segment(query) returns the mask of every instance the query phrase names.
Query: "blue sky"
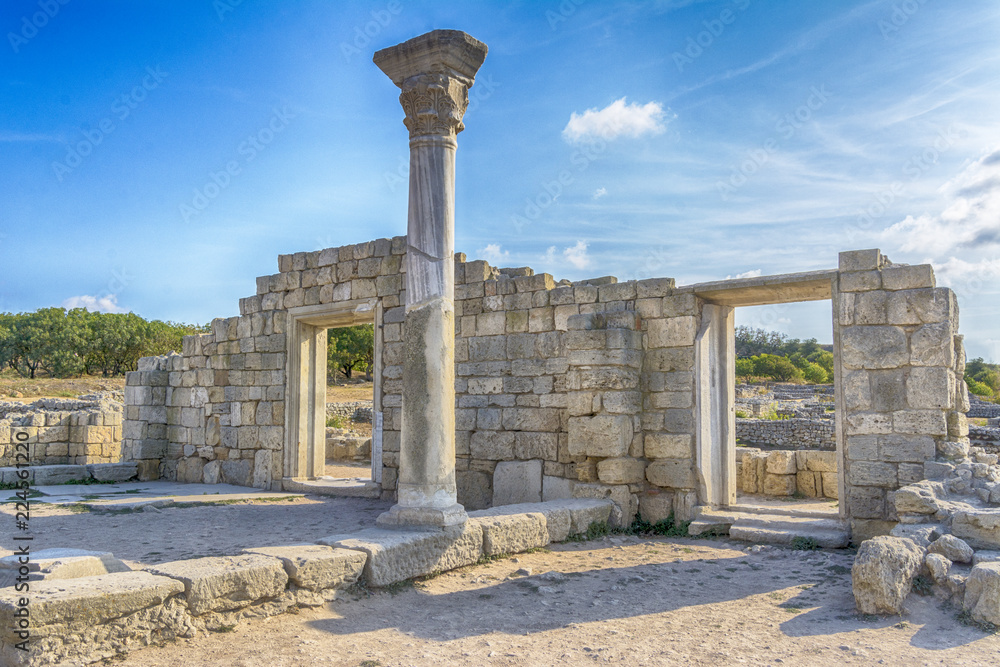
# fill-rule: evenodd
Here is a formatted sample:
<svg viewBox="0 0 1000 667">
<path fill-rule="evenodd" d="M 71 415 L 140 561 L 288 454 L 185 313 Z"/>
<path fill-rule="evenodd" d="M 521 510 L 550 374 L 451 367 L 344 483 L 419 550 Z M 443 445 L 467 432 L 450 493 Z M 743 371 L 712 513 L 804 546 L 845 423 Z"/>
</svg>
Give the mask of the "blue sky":
<svg viewBox="0 0 1000 667">
<path fill-rule="evenodd" d="M 436 28 L 462 29 L 488 44 L 490 51 L 473 90 L 457 158 L 456 250 L 506 266 L 528 265 L 561 278 L 672 276 L 681 284 L 739 276 L 834 268 L 840 250 L 879 247 L 895 262 L 935 264 L 939 282 L 958 291 L 969 355 L 1000 361 L 1000 122 L 1000 5 L 993 0 L 893 0 L 820 2 L 744 0 L 465 2 L 174 1 L 16 0 L 0 8 L 0 312 L 79 304 L 133 311 L 145 317 L 197 323 L 238 313 L 238 298 L 255 293 L 254 276 L 277 272 L 276 255 L 405 234 L 407 137 L 394 85 L 370 62 L 374 51 Z M 829 341 L 829 305 L 816 304 L 738 310 L 738 321 Z"/>
</svg>

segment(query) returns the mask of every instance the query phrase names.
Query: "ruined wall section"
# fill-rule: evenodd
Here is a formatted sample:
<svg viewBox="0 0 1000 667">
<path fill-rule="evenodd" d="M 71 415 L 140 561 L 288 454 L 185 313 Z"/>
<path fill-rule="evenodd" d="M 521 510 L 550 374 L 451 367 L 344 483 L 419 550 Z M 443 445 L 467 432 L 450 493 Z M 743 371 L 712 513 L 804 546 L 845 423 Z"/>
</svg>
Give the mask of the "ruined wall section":
<svg viewBox="0 0 1000 667">
<path fill-rule="evenodd" d="M 963 378 L 965 355 L 958 329 L 958 303 L 952 290 L 936 287 L 931 266 L 893 265 L 876 250 L 841 253 L 837 304 L 844 410 L 846 508 L 858 535 L 884 531 L 896 518 L 893 500 L 894 491 L 910 483 L 938 477 L 937 460 L 964 460 L 968 454 L 968 396 Z"/>
</svg>

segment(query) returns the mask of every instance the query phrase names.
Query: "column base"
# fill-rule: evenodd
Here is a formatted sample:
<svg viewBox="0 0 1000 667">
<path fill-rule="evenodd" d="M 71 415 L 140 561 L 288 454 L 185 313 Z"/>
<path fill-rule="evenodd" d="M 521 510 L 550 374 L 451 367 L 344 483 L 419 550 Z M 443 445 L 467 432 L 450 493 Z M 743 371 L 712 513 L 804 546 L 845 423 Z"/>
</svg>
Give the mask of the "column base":
<svg viewBox="0 0 1000 667">
<path fill-rule="evenodd" d="M 450 506 L 442 508 L 430 507 L 410 507 L 397 504 L 377 517 L 376 523 L 379 527 L 388 528 L 402 528 L 443 527 L 463 525 L 469 517 L 461 504 L 456 503 Z"/>
</svg>

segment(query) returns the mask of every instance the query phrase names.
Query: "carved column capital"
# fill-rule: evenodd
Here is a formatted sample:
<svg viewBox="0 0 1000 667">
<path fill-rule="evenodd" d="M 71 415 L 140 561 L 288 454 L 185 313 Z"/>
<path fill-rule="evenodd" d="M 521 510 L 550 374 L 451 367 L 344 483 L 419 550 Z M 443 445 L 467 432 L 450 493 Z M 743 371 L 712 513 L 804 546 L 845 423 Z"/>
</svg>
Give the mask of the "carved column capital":
<svg viewBox="0 0 1000 667">
<path fill-rule="evenodd" d="M 409 131 L 411 139 L 427 136 L 438 136 L 452 139 L 465 128 L 462 119 L 468 106 L 468 89 L 472 82 L 449 74 L 431 73 L 413 77 L 404 83 L 399 99 L 405 115 L 404 124 Z"/>
</svg>

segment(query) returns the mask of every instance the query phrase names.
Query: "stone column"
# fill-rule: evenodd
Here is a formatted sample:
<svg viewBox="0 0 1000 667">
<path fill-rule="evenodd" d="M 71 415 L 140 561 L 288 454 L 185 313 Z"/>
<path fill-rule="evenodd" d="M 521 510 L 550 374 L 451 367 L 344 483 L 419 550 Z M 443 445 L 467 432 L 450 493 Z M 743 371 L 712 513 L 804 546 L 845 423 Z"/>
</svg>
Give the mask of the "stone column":
<svg viewBox="0 0 1000 667">
<path fill-rule="evenodd" d="M 403 374 L 402 417 L 397 504 L 376 521 L 381 526 L 446 526 L 463 524 L 467 518 L 464 508 L 457 502 L 455 476 L 454 312 L 454 193 L 456 134 L 464 129 L 462 118 L 468 105 L 468 91 L 487 53 L 487 46 L 461 31 L 436 30 L 375 53 L 374 62 L 402 91 L 399 99 L 405 113 L 404 123 L 410 134 L 409 201 L 407 231 L 405 349 Z"/>
</svg>

